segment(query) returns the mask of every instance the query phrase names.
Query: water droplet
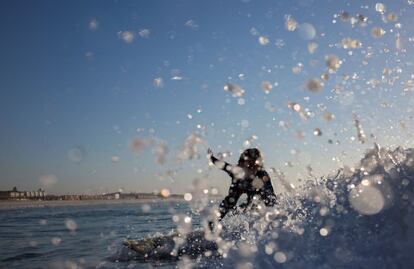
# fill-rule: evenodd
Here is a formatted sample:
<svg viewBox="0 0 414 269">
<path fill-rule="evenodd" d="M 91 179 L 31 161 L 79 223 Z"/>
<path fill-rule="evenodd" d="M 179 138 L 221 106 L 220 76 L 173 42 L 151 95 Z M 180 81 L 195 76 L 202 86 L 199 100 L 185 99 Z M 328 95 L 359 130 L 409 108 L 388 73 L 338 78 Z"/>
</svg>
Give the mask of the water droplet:
<svg viewBox="0 0 414 269">
<path fill-rule="evenodd" d="M 276 47 L 280 49 L 284 47 L 285 45 L 285 44 L 284 40 L 279 38 L 280 39 L 276 39 L 275 44 Z"/>
<path fill-rule="evenodd" d="M 319 79 L 315 78 L 308 80 L 306 84 L 306 88 L 310 91 L 315 93 L 321 91 L 324 85 Z"/>
<path fill-rule="evenodd" d="M 94 53 L 90 51 L 86 51 L 88 52 L 85 52 L 85 56 L 86 60 L 91 61 L 94 59 Z"/>
<path fill-rule="evenodd" d="M 327 55 L 326 57 L 325 55 L 325 60 L 327 67 L 328 67 L 330 72 L 336 72 L 340 67 L 342 63 L 342 61 L 335 55 Z"/>
<path fill-rule="evenodd" d="M 252 27 L 249 32 L 250 32 L 251 35 L 255 36 L 259 35 L 259 32 L 256 28 Z"/>
<path fill-rule="evenodd" d="M 134 152 L 138 152 L 142 150 L 146 145 L 146 143 L 145 141 L 138 138 L 135 138 L 130 141 L 130 150 Z"/>
<path fill-rule="evenodd" d="M 150 34 L 150 30 L 148 29 L 142 29 L 140 30 L 139 30 L 138 34 L 139 34 L 141 38 L 149 38 Z"/>
<path fill-rule="evenodd" d="M 155 78 L 153 82 L 154 86 L 158 88 L 162 88 L 164 86 L 163 79 L 160 77 L 156 77 L 158 78 Z"/>
<path fill-rule="evenodd" d="M 163 189 L 161 189 L 160 193 L 162 197 L 167 198 L 170 196 L 170 190 L 165 188 Z"/>
<path fill-rule="evenodd" d="M 320 235 L 325 237 L 326 236 L 327 236 L 329 232 L 327 228 L 321 228 L 319 232 L 320 232 Z"/>
<path fill-rule="evenodd" d="M 147 213 L 151 210 L 151 206 L 148 204 L 144 204 L 141 206 L 142 212 Z"/>
<path fill-rule="evenodd" d="M 329 80 L 329 74 L 326 72 L 322 74 L 321 77 L 322 80 L 327 81 Z"/>
<path fill-rule="evenodd" d="M 316 34 L 316 30 L 312 24 L 308 23 L 302 23 L 298 29 L 299 35 L 302 39 L 307 40 L 311 40 L 315 38 Z"/>
<path fill-rule="evenodd" d="M 295 19 L 293 19 L 291 15 L 287 15 L 286 17 L 285 15 L 285 26 L 286 30 L 291 31 L 295 31 L 297 27 L 298 24 L 297 23 Z"/>
<path fill-rule="evenodd" d="M 187 201 L 191 201 L 192 199 L 193 198 L 191 193 L 185 193 L 184 196 L 184 200 Z"/>
<path fill-rule="evenodd" d="M 371 34 L 374 38 L 379 38 L 381 37 L 386 33 L 384 29 L 380 27 L 374 27 L 373 29 L 372 27 Z"/>
<path fill-rule="evenodd" d="M 302 109 L 301 108 L 300 104 L 296 103 L 289 103 L 288 105 L 288 109 L 289 108 L 297 112 L 298 112 Z"/>
<path fill-rule="evenodd" d="M 198 30 L 199 26 L 194 20 L 189 20 L 185 22 L 185 26 L 193 30 Z"/>
<path fill-rule="evenodd" d="M 385 203 L 383 195 L 379 189 L 373 186 L 365 186 L 361 184 L 351 190 L 349 194 L 349 200 L 351 205 L 355 210 L 361 214 L 366 215 L 373 215 L 379 213 L 384 207 Z"/>
<path fill-rule="evenodd" d="M 298 63 L 296 66 L 292 67 L 292 71 L 294 74 L 298 74 L 302 71 L 303 67 L 303 64 L 302 63 Z"/>
<path fill-rule="evenodd" d="M 325 111 L 322 116 L 324 120 L 329 121 L 333 120 L 334 118 L 335 120 L 335 115 L 327 111 Z"/>
<path fill-rule="evenodd" d="M 72 232 L 76 231 L 77 227 L 77 223 L 72 219 L 66 219 L 65 221 L 65 225 L 68 230 Z"/>
<path fill-rule="evenodd" d="M 92 31 L 96 31 L 98 29 L 99 25 L 99 23 L 96 19 L 92 19 L 89 23 L 89 29 Z"/>
<path fill-rule="evenodd" d="M 318 47 L 318 44 L 314 42 L 312 42 L 308 44 L 308 50 L 310 54 L 311 54 L 315 53 Z"/>
<path fill-rule="evenodd" d="M 187 223 L 187 224 L 192 222 L 192 221 L 191 217 L 187 216 L 184 218 L 184 222 Z"/>
<path fill-rule="evenodd" d="M 177 81 L 183 80 L 183 76 L 178 75 L 174 75 L 169 79 Z"/>
<path fill-rule="evenodd" d="M 61 243 L 62 239 L 58 237 L 52 237 L 51 239 L 51 243 L 55 246 L 57 246 Z"/>
<path fill-rule="evenodd" d="M 353 116 L 354 118 L 354 125 L 357 131 L 357 136 L 360 143 L 365 143 L 366 137 L 361 124 L 359 119 L 358 119 L 357 115 L 354 114 Z"/>
<path fill-rule="evenodd" d="M 111 159 L 112 163 L 116 163 L 120 161 L 120 157 L 118 156 L 112 156 Z"/>
<path fill-rule="evenodd" d="M 243 96 L 245 91 L 238 85 L 231 83 L 226 83 L 224 87 L 224 90 L 230 92 L 235 97 L 241 97 Z"/>
<path fill-rule="evenodd" d="M 353 49 L 360 48 L 362 45 L 362 43 L 358 40 L 350 38 L 344 38 L 343 40 L 342 38 L 341 44 L 344 49 Z"/>
<path fill-rule="evenodd" d="M 406 187 L 407 186 L 411 183 L 410 182 L 407 178 L 404 178 L 401 183 L 402 185 Z"/>
<path fill-rule="evenodd" d="M 269 94 L 271 91 L 273 87 L 271 83 L 268 81 L 263 81 L 261 85 L 263 90 L 266 94 Z"/>
<path fill-rule="evenodd" d="M 376 3 L 375 8 L 376 11 L 382 14 L 384 14 L 386 10 L 386 6 L 382 3 Z"/>
<path fill-rule="evenodd" d="M 243 142 L 243 146 L 246 148 L 250 147 L 251 145 L 251 141 L 250 140 L 246 140 Z"/>
<path fill-rule="evenodd" d="M 322 216 L 326 216 L 328 214 L 329 210 L 327 207 L 321 207 L 319 211 L 319 214 Z"/>
<path fill-rule="evenodd" d="M 129 44 L 133 42 L 135 38 L 135 34 L 131 31 L 122 31 L 118 32 L 118 37 L 124 41 L 124 42 Z"/>
<path fill-rule="evenodd" d="M 349 13 L 345 11 L 343 11 L 340 15 L 341 20 L 345 22 L 350 20 L 350 16 L 351 17 Z"/>
<path fill-rule="evenodd" d="M 361 14 L 360 14 L 356 17 L 358 18 L 358 22 L 362 24 L 365 24 L 368 20 L 369 19 L 365 16 Z"/>
<path fill-rule="evenodd" d="M 267 45 L 269 42 L 269 38 L 265 36 L 260 36 L 258 40 L 261 45 Z"/>
<path fill-rule="evenodd" d="M 184 144 L 181 149 L 177 156 L 179 160 L 189 160 L 194 159 L 198 157 L 198 153 L 199 145 L 204 144 L 206 144 L 205 143 L 202 138 L 199 134 L 194 133 L 189 136 L 188 136 L 184 142 Z"/>
<path fill-rule="evenodd" d="M 285 263 L 287 259 L 287 258 L 284 252 L 279 251 L 275 253 L 274 258 L 277 263 Z"/>
<path fill-rule="evenodd" d="M 391 22 L 393 22 L 397 21 L 398 17 L 398 15 L 396 13 L 392 12 L 390 12 L 387 16 L 387 20 Z"/>
<path fill-rule="evenodd" d="M 315 128 L 313 132 L 314 135 L 317 136 L 322 136 L 322 132 L 320 128 Z"/>
<path fill-rule="evenodd" d="M 262 181 L 261 179 L 257 177 L 255 178 L 254 178 L 251 184 L 252 184 L 252 186 L 258 190 L 260 190 L 264 185 L 263 179 Z"/>
</svg>

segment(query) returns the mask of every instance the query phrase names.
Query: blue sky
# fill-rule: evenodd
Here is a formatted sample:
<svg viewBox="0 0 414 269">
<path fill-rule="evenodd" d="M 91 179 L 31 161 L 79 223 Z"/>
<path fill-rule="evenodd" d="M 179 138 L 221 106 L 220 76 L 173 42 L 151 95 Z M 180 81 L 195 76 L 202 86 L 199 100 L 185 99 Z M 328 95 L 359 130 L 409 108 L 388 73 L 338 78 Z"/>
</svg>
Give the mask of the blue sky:
<svg viewBox="0 0 414 269">
<path fill-rule="evenodd" d="M 310 164 L 315 174 L 324 175 L 346 164 L 351 166 L 358 161 L 361 154 L 376 141 L 385 146 L 412 146 L 413 114 L 414 99 L 409 85 L 413 79 L 413 6 L 406 1 L 382 1 L 387 10 L 382 14 L 376 10 L 376 1 L 170 1 L 5 1 L 0 11 L 0 31 L 3 37 L 0 43 L 0 123 L 2 127 L 0 134 L 0 188 L 34 189 L 42 186 L 42 177 L 55 178 L 44 187 L 50 192 L 58 193 L 111 191 L 122 188 L 128 191 L 150 191 L 168 188 L 175 192 L 187 191 L 195 179 L 202 179 L 224 192 L 230 183 L 224 174 L 208 167 L 204 152 L 209 145 L 215 152 L 226 151 L 234 153 L 227 161 L 236 162 L 244 141 L 253 135 L 259 137 L 251 144 L 262 150 L 267 168 L 273 167 L 286 173 L 288 180 L 296 184 L 298 178 L 306 178 L 306 167 Z M 334 54 L 342 63 L 336 73 L 332 72 L 319 93 L 309 92 L 304 85 L 309 79 L 318 78 L 327 70 L 324 58 Z M 177 158 L 186 138 L 195 133 L 204 141 L 196 147 L 201 158 L 182 160 Z M 222 89 L 226 83 L 237 84 L 245 90 L 243 101 Z M 354 113 L 358 117 L 367 136 L 367 143 L 361 144 L 355 139 L 357 132 L 353 118 Z M 309 109 L 311 117 L 305 120 L 287 106 L 290 101 Z M 342 20 L 338 15 L 345 11 L 355 19 L 359 13 L 367 17 L 366 22 L 352 25 L 351 20 Z M 341 41 L 346 38 L 360 40 L 362 47 L 351 50 L 342 48 Z M 168 147 L 165 163 L 158 164 L 154 152 L 162 144 Z M 296 31 L 288 31 L 284 23 L 289 14 L 298 24 Z M 134 152 L 130 146 L 132 139 L 147 142 L 143 149 Z M 371 30 L 380 26 L 386 33 L 378 38 L 372 37 Z M 264 80 L 274 85 L 268 95 L 260 88 Z M 325 110 L 336 116 L 328 122 L 322 118 Z M 317 32 L 311 36 L 304 23 L 311 24 Z M 319 45 L 314 54 L 308 51 L 310 42 Z M 266 37 L 270 42 L 262 46 L 258 37 Z M 322 129 L 322 136 L 313 136 L 314 128 Z M 392 11 L 399 17 L 394 22 L 388 17 Z M 291 69 L 301 64 L 302 68 L 297 75 Z M 162 79 L 162 86 L 153 84 L 155 79 Z M 273 178 L 276 188 L 280 184 Z M 306 136 L 298 138 L 298 132 Z"/>
</svg>

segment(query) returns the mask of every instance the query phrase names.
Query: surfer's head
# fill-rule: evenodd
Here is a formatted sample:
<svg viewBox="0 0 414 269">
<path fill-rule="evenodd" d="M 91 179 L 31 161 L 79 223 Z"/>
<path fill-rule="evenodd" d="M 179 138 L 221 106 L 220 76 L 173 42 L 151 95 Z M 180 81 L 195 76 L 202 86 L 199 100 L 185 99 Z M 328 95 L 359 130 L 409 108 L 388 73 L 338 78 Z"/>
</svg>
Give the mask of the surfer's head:
<svg viewBox="0 0 414 269">
<path fill-rule="evenodd" d="M 245 167 L 253 169 L 258 169 L 262 168 L 262 159 L 260 151 L 256 148 L 249 148 L 251 149 L 246 149 L 240 156 L 238 163 L 238 166 Z"/>
</svg>

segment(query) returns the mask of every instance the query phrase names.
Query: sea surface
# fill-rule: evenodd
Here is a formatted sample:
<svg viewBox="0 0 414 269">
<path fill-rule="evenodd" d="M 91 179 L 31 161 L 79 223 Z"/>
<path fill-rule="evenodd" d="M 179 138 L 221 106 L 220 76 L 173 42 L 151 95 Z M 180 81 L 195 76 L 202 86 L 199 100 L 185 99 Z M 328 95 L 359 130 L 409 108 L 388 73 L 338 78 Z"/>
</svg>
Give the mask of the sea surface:
<svg viewBox="0 0 414 269">
<path fill-rule="evenodd" d="M 0 210 L 0 268 L 71 268 L 150 268 L 154 266 L 162 268 L 175 268 L 175 263 L 160 261 L 152 263 L 139 263 L 133 260 L 119 261 L 120 252 L 125 251 L 122 243 L 127 238 L 142 238 L 158 232 L 163 232 L 167 233 L 176 227 L 171 217 L 177 212 L 185 213 L 190 209 L 185 202 L 170 202 L 160 201 L 148 203 L 102 204 L 86 205 L 54 206 Z M 195 223 L 198 218 L 194 218 Z"/>
<path fill-rule="evenodd" d="M 192 240 L 201 226 L 206 228 L 216 206 L 202 189 L 193 191 L 191 202 L 155 202 L 149 203 L 64 206 L 0 210 L 0 268 L 54 268 L 59 269 L 98 268 L 236 268 L 240 269 L 267 268 L 311 269 L 316 268 L 367 269 L 413 269 L 414 263 L 414 148 L 405 149 L 400 147 L 393 149 L 380 148 L 377 144 L 372 150 L 368 151 L 355 167 L 341 169 L 336 174 L 320 178 L 310 178 L 293 190 L 278 194 L 277 204 L 271 208 L 265 208 L 257 200 L 251 210 L 238 209 L 233 213 L 229 213 L 211 233 L 209 228 L 196 240 Z M 142 239 L 174 234 L 168 243 L 141 253 L 132 251 L 122 245 L 125 239 Z M 272 177 L 276 186 L 286 179 Z"/>
</svg>

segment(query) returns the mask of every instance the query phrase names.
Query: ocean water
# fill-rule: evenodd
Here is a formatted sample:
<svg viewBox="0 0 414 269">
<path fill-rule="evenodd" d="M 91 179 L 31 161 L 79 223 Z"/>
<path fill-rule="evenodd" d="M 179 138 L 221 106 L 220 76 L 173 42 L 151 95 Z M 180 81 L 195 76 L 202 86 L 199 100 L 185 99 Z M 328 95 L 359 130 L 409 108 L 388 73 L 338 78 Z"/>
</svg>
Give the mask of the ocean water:
<svg viewBox="0 0 414 269">
<path fill-rule="evenodd" d="M 211 219 L 216 204 L 201 190 L 194 189 L 192 202 L 159 202 L 147 204 L 125 204 L 53 207 L 6 210 L 0 212 L 0 230 L 1 268 L 226 268 L 248 269 L 253 268 L 326 268 L 413 269 L 414 263 L 414 149 L 385 149 L 375 145 L 354 167 L 341 169 L 336 174 L 320 178 L 310 178 L 300 187 L 278 195 L 278 204 L 272 208 L 266 208 L 258 201 L 247 211 L 237 210 L 216 224 L 213 231 L 199 232 Z M 160 237 L 164 235 L 172 235 L 167 243 L 159 243 L 158 247 L 146 250 L 144 254 L 135 252 L 123 246 L 124 239 L 140 239 Z M 284 179 L 274 178 L 275 184 Z"/>
<path fill-rule="evenodd" d="M 0 268 L 150 268 L 156 266 L 163 268 L 175 268 L 175 263 L 161 261 L 150 263 L 138 263 L 132 260 L 120 261 L 121 252 L 125 250 L 122 243 L 127 238 L 142 238 L 158 232 L 167 233 L 176 227 L 172 219 L 173 212 L 185 213 L 189 208 L 185 202 L 153 202 L 151 203 L 113 204 L 62 206 L 34 208 L 25 208 L 0 211 Z"/>
</svg>

